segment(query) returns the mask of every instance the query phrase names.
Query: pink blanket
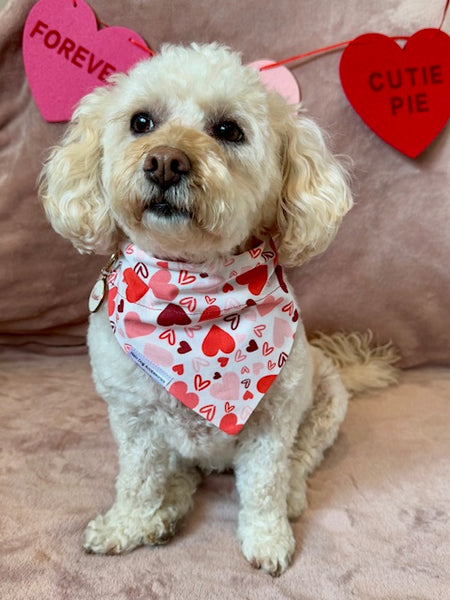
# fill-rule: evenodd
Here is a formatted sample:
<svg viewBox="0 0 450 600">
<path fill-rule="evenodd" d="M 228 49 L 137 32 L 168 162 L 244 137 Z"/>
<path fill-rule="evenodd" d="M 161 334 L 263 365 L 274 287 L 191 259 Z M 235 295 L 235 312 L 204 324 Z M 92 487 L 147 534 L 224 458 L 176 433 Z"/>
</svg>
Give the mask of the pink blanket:
<svg viewBox="0 0 450 600">
<path fill-rule="evenodd" d="M 218 598 L 225 600 L 350 600 L 447 600 L 450 587 L 450 529 L 449 525 L 450 437 L 450 370 L 433 368 L 405 372 L 399 386 L 353 399 L 338 440 L 309 483 L 309 508 L 294 525 L 297 549 L 292 566 L 278 580 L 251 568 L 241 555 L 235 535 L 238 506 L 233 474 L 207 476 L 195 496 L 195 503 L 174 540 L 165 547 L 143 548 L 122 557 L 104 557 L 84 554 L 81 546 L 84 528 L 91 517 L 109 507 L 113 499 L 116 456 L 106 414 L 106 405 L 96 396 L 90 378 L 87 357 L 41 357 L 12 352 L 0 356 L 1 383 L 4 396 L 0 411 L 2 453 L 0 457 L 0 599 L 5 600 L 106 600 L 184 600 Z"/>
</svg>

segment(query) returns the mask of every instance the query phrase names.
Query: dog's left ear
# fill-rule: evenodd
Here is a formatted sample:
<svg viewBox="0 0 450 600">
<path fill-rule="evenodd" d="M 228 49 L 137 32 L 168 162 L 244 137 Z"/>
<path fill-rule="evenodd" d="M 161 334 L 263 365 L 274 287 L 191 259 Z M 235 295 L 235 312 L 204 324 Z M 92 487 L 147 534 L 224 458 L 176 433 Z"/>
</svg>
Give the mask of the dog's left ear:
<svg viewBox="0 0 450 600">
<path fill-rule="evenodd" d="M 282 161 L 283 183 L 277 218 L 279 257 L 280 263 L 289 267 L 297 266 L 309 258 L 323 251 L 332 240 L 344 216 L 353 204 L 345 171 L 327 148 L 319 127 L 311 120 L 301 115 L 291 114 L 284 122 L 282 136 Z"/>
</svg>

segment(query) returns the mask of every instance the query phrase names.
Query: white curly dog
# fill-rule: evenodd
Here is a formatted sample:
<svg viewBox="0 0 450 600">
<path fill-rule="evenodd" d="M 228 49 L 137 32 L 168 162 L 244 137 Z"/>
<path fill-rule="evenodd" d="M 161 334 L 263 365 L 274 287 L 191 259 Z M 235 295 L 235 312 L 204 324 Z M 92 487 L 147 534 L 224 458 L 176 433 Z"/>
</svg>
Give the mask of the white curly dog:
<svg viewBox="0 0 450 600">
<path fill-rule="evenodd" d="M 277 265 L 294 267 L 327 248 L 352 201 L 343 170 L 328 151 L 318 127 L 276 92 L 265 89 L 255 69 L 242 65 L 239 55 L 216 44 L 166 47 L 156 57 L 139 63 L 127 74 L 115 75 L 107 86 L 96 89 L 82 100 L 60 145 L 53 150 L 42 174 L 41 193 L 47 214 L 55 230 L 72 242 L 80 252 L 108 253 L 133 246 L 164 270 L 170 263 L 201 265 L 196 274 L 213 272 L 217 265 L 253 250 L 256 240 L 272 240 Z M 292 560 L 295 542 L 289 519 L 299 516 L 306 505 L 306 479 L 334 440 L 346 412 L 348 391 L 369 374 L 354 368 L 346 389 L 330 359 L 308 343 L 299 318 L 288 358 L 244 426 L 227 433 L 180 401 L 129 357 L 115 337 L 106 302 L 90 318 L 88 340 L 95 384 L 109 407 L 110 422 L 119 450 L 120 469 L 115 503 L 108 512 L 88 523 L 84 548 L 93 553 L 119 554 L 145 544 L 163 544 L 174 534 L 177 523 L 190 508 L 201 471 L 234 469 L 240 500 L 238 532 L 244 556 L 254 566 L 275 575 L 282 573 Z M 183 328 L 182 322 L 158 338 L 162 354 Z M 168 275 L 158 289 L 161 297 L 172 294 Z M 196 381 L 205 387 L 210 381 L 200 368 Z M 222 403 L 222 411 L 232 410 L 232 402 Z M 243 307 L 255 310 L 260 298 Z M 374 379 L 383 379 L 383 365 Z"/>
</svg>

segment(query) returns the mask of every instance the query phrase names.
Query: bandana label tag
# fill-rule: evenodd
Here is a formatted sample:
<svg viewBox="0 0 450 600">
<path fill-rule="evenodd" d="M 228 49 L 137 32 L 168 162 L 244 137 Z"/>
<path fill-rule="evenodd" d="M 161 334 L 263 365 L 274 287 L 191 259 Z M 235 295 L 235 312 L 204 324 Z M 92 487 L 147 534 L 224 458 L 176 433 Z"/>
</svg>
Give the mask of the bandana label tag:
<svg viewBox="0 0 450 600">
<path fill-rule="evenodd" d="M 161 368 L 145 357 L 138 351 L 134 347 L 130 347 L 128 354 L 138 365 L 138 366 L 160 385 L 167 388 L 173 380 L 173 377 L 164 372 Z"/>
</svg>

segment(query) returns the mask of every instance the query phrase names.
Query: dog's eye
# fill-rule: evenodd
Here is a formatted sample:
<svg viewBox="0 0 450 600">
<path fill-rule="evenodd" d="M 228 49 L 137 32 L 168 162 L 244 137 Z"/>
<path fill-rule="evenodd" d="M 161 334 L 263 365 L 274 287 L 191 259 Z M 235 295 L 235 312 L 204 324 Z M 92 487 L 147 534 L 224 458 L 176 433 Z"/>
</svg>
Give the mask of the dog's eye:
<svg viewBox="0 0 450 600">
<path fill-rule="evenodd" d="M 220 140 L 227 142 L 234 143 L 239 143 L 244 141 L 244 133 L 240 127 L 233 121 L 222 121 L 215 124 L 212 128 L 212 132 L 213 136 Z"/>
<path fill-rule="evenodd" d="M 137 113 L 131 118 L 130 125 L 131 129 L 136 133 L 141 134 L 147 133 L 153 129 L 155 125 L 153 120 L 149 114 L 145 113 Z"/>
</svg>

